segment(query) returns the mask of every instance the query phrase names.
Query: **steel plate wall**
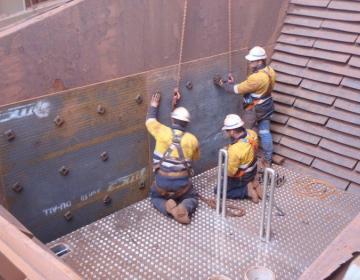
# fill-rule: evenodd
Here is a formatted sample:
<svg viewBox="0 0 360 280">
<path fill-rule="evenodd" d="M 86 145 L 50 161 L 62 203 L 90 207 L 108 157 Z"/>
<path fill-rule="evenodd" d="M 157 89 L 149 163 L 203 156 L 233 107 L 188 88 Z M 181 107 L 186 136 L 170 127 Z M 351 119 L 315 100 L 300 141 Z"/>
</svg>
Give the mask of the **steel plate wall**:
<svg viewBox="0 0 360 280">
<path fill-rule="evenodd" d="M 150 183 L 149 153 L 152 153 L 154 141 L 148 142 L 149 137 L 144 126 L 148 101 L 151 94 L 157 90 L 162 92 L 160 111 L 160 121 L 170 126 L 170 105 L 178 67 L 173 66 L 141 74 L 73 90 L 66 91 L 14 105 L 2 107 L 0 111 L 0 130 L 2 134 L 0 145 L 1 172 L 5 204 L 15 216 L 41 239 L 47 241 L 75 229 L 145 197 Z M 201 146 L 201 159 L 194 164 L 197 172 L 207 170 L 216 164 L 217 152 L 226 142 L 220 129 L 224 118 L 228 113 L 240 113 L 240 97 L 222 92 L 213 85 L 212 78 L 217 73 L 226 73 L 228 55 L 221 55 L 184 64 L 181 85 L 182 99 L 179 105 L 187 107 L 192 114 L 192 122 L 189 128 L 199 139 Z M 4 133 L 11 129 L 16 137 L 10 141 Z M 112 198 L 112 203 L 106 206 L 103 201 L 107 194 Z M 233 60 L 240 60 L 245 53 L 234 53 Z M 105 162 L 99 157 L 103 152 L 107 152 L 109 158 Z M 57 117 L 64 121 L 59 127 L 53 122 Z M 190 91 L 185 87 L 187 81 L 192 81 L 193 87 Z M 64 177 L 59 171 L 63 166 L 69 171 Z M 72 218 L 69 222 L 64 216 L 70 211 Z M 99 105 L 106 111 L 102 114 L 98 114 Z M 239 69 L 234 75 L 238 76 L 245 69 Z"/>
<path fill-rule="evenodd" d="M 6 203 L 10 210 L 40 238 L 47 240 L 76 228 L 144 197 L 147 193 L 143 186 L 148 184 L 148 144 L 144 124 L 146 109 L 146 103 L 138 101 L 145 98 L 145 76 L 137 76 L 74 90 L 2 108 L 0 114 L 0 126 L 1 132 L 12 130 L 16 137 L 9 141 L 5 134 L 1 139 L 1 173 L 5 187 Z M 102 202 L 107 194 L 113 199 L 107 206 Z M 72 219 L 68 222 L 62 215 L 71 210 Z M 53 120 L 57 117 L 64 122 L 58 127 Z M 101 156 L 106 151 L 108 159 L 104 161 Z M 62 166 L 65 171 L 61 174 Z M 17 190 L 14 184 L 18 184 Z M 136 100 L 137 95 L 141 96 Z"/>
</svg>

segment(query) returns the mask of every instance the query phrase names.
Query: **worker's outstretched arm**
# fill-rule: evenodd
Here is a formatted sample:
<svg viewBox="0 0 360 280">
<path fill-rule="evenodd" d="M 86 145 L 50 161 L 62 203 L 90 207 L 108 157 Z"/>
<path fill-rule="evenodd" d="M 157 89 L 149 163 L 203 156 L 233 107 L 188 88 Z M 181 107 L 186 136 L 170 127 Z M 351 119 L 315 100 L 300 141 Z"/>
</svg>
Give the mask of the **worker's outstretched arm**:
<svg viewBox="0 0 360 280">
<path fill-rule="evenodd" d="M 148 111 L 146 119 L 146 122 L 151 119 L 157 119 L 159 104 L 160 104 L 161 94 L 158 92 L 156 92 L 156 93 L 152 95 L 149 108 Z"/>
<path fill-rule="evenodd" d="M 161 133 L 165 126 L 163 125 L 157 120 L 161 95 L 158 91 L 157 93 L 153 94 L 151 98 L 150 104 L 147 115 L 145 124 L 147 129 L 152 136 L 156 139 Z"/>
<path fill-rule="evenodd" d="M 226 92 L 230 93 L 241 94 L 243 95 L 248 93 L 252 93 L 259 89 L 259 83 L 255 76 L 254 75 L 250 75 L 246 80 L 238 84 L 234 84 L 234 80 L 232 76 L 231 77 L 227 82 L 222 79 L 221 76 L 218 75 L 214 77 L 214 84 L 219 87 L 223 88 Z"/>
<path fill-rule="evenodd" d="M 229 82 L 230 80 L 227 82 L 222 79 L 220 75 L 216 75 L 213 79 L 215 85 L 224 89 L 225 89 L 226 92 L 231 93 L 236 93 L 235 90 L 235 86 L 231 83 Z"/>
</svg>

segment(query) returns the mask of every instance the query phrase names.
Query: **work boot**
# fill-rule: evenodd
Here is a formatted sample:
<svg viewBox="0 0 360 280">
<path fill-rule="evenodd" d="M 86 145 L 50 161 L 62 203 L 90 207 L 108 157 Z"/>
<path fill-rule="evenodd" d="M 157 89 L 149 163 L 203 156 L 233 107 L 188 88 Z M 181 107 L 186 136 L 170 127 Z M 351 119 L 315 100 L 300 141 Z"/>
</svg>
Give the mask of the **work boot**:
<svg viewBox="0 0 360 280">
<path fill-rule="evenodd" d="M 189 224 L 190 222 L 190 220 L 188 212 L 186 208 L 180 203 L 180 204 L 173 208 L 170 213 L 174 218 L 176 221 L 182 224 Z"/>
<path fill-rule="evenodd" d="M 170 199 L 166 201 L 165 204 L 165 208 L 168 213 L 171 214 L 172 209 L 176 207 L 177 206 L 176 202 L 172 199 Z"/>
<path fill-rule="evenodd" d="M 261 162 L 262 160 L 262 165 L 264 170 L 267 168 L 271 168 L 271 161 L 269 161 L 264 158 L 262 158 Z"/>
<path fill-rule="evenodd" d="M 263 190 L 261 184 L 257 181 L 256 180 L 253 182 L 255 190 L 260 200 L 262 199 L 263 195 Z"/>
<path fill-rule="evenodd" d="M 253 182 L 249 182 L 247 185 L 247 189 L 248 195 L 253 203 L 258 203 L 259 201 L 259 197 L 257 193 Z"/>
</svg>

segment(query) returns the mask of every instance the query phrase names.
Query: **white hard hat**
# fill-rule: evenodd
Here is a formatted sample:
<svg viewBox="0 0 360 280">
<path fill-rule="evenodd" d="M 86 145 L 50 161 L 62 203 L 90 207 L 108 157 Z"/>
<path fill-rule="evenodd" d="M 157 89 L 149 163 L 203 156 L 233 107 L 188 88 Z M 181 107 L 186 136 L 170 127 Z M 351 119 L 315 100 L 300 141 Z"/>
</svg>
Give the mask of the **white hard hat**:
<svg viewBox="0 0 360 280">
<path fill-rule="evenodd" d="M 252 48 L 246 56 L 245 55 L 246 60 L 251 61 L 262 60 L 267 58 L 266 52 L 265 51 L 262 47 L 256 46 Z"/>
<path fill-rule="evenodd" d="M 229 130 L 242 127 L 244 124 L 244 123 L 240 117 L 241 116 L 239 116 L 235 114 L 231 114 L 227 115 L 224 121 L 224 125 L 222 129 L 223 130 Z"/>
<path fill-rule="evenodd" d="M 182 107 L 178 107 L 172 112 L 171 117 L 171 118 L 187 122 L 190 122 L 190 114 L 188 110 L 186 108 Z"/>
</svg>

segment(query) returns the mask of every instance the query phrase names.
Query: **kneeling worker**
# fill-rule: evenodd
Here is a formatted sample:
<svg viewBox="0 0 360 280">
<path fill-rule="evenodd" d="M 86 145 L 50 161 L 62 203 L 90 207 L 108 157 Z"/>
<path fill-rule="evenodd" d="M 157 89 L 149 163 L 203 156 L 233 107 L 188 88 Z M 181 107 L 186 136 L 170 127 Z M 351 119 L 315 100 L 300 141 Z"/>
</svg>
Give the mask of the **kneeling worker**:
<svg viewBox="0 0 360 280">
<path fill-rule="evenodd" d="M 197 138 L 192 134 L 185 131 L 187 126 L 190 121 L 190 114 L 185 108 L 181 107 L 176 108 L 171 114 L 172 122 L 171 128 L 160 123 L 157 119 L 158 109 L 160 101 L 160 93 L 156 93 L 152 97 L 146 121 L 146 127 L 150 134 L 155 138 L 156 142 L 153 158 L 155 180 L 150 192 L 150 199 L 154 206 L 162 213 L 172 217 L 177 221 L 183 224 L 190 224 L 190 216 L 195 210 L 198 205 L 198 197 L 191 183 L 190 179 L 192 172 L 191 161 L 199 159 L 199 144 Z"/>
<path fill-rule="evenodd" d="M 238 115 L 234 114 L 230 114 L 226 116 L 222 130 L 225 131 L 227 137 L 231 139 L 231 144 L 227 147 L 228 155 L 228 179 L 227 198 L 234 199 L 242 199 L 248 197 L 255 203 L 258 203 L 261 196 L 261 191 L 260 187 L 255 180 L 255 178 L 257 171 L 257 161 L 256 152 L 258 145 L 258 138 L 256 133 L 252 130 L 244 128 L 244 123 Z"/>
</svg>

